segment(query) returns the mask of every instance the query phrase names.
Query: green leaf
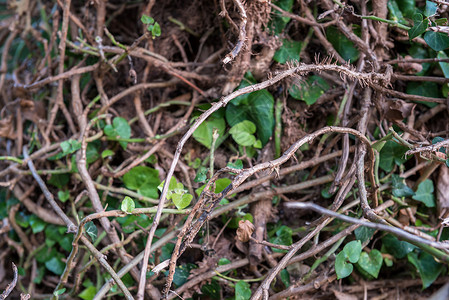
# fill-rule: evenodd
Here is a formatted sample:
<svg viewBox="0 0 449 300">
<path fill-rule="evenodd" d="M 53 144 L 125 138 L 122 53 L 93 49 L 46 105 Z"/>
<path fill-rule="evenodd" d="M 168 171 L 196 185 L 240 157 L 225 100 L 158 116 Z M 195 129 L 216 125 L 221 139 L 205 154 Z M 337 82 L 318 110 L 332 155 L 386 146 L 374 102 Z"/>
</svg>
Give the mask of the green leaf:
<svg viewBox="0 0 449 300">
<path fill-rule="evenodd" d="M 358 59 L 359 55 L 359 51 L 355 48 L 354 44 L 335 27 L 330 25 L 326 30 L 326 34 L 329 41 L 334 47 L 336 51 L 340 54 L 343 59 L 352 63 L 354 63 Z"/>
<path fill-rule="evenodd" d="M 84 227 L 85 232 L 87 233 L 93 242 L 95 242 L 97 238 L 98 230 L 94 223 L 91 221 L 90 221 L 86 223 Z"/>
<path fill-rule="evenodd" d="M 406 90 L 407 94 L 418 95 L 428 97 L 432 97 L 436 98 L 440 97 L 440 89 L 437 83 L 433 82 L 426 81 L 424 82 L 408 82 L 407 85 Z M 434 107 L 438 104 L 437 103 L 425 102 L 421 101 L 417 101 L 415 102 L 421 103 L 429 107 Z"/>
<path fill-rule="evenodd" d="M 418 13 L 413 16 L 413 20 L 414 24 L 412 28 L 408 31 L 409 35 L 409 39 L 411 40 L 416 37 L 417 37 L 423 33 L 425 32 L 428 27 L 428 23 L 427 19 L 425 20 L 423 20 L 423 15 Z"/>
<path fill-rule="evenodd" d="M 150 24 L 154 23 L 154 19 L 151 17 L 144 14 L 143 14 L 141 18 L 141 22 L 144 24 Z"/>
<path fill-rule="evenodd" d="M 435 22 L 435 24 L 439 26 L 443 26 L 447 25 L 448 19 L 446 18 L 439 18 L 441 19 L 436 19 Z"/>
<path fill-rule="evenodd" d="M 195 176 L 194 182 L 200 183 L 198 182 L 203 182 L 207 179 L 207 175 L 208 169 L 202 166 L 197 170 L 196 178 Z"/>
<path fill-rule="evenodd" d="M 380 152 L 380 158 L 379 167 L 383 170 L 387 172 L 392 171 L 394 164 L 399 165 L 403 163 L 408 160 L 404 155 L 408 148 L 392 141 L 387 141 L 384 146 Z"/>
<path fill-rule="evenodd" d="M 186 281 L 187 283 L 188 278 L 190 275 L 190 271 L 195 268 L 196 268 L 196 265 L 189 263 L 189 264 L 178 266 L 180 267 L 176 267 L 175 275 L 174 275 L 173 279 L 173 283 L 178 287 L 182 286 Z"/>
<path fill-rule="evenodd" d="M 66 290 L 66 288 L 61 288 L 63 289 L 60 289 L 56 291 L 53 292 L 53 295 L 56 296 L 62 295 Z"/>
<path fill-rule="evenodd" d="M 402 24 L 406 24 L 407 23 L 403 16 L 402 12 L 399 8 L 397 1 L 393 0 L 389 0 L 387 4 L 387 5 L 390 15 L 391 20 L 398 22 Z"/>
<path fill-rule="evenodd" d="M 436 261 L 433 256 L 424 251 L 422 251 L 419 255 L 414 252 L 408 254 L 407 257 L 410 263 L 411 263 L 416 267 L 421 278 L 424 289 L 430 286 L 438 277 L 442 271 L 444 267 L 442 263 Z"/>
<path fill-rule="evenodd" d="M 261 141 L 263 146 L 267 143 L 271 136 L 274 128 L 274 97 L 266 90 L 261 90 L 249 94 L 247 97 L 234 99 L 226 106 L 226 119 L 230 126 L 233 126 L 243 121 L 248 120 L 252 122 L 256 125 L 256 132 L 257 136 Z"/>
<path fill-rule="evenodd" d="M 279 35 L 284 29 L 287 24 L 290 20 L 290 18 L 288 17 L 283 17 L 279 11 L 272 9 L 272 17 L 268 27 L 271 28 L 272 34 L 277 35 Z M 280 0 L 278 1 L 273 1 L 273 4 L 277 5 L 277 6 L 286 11 L 291 12 L 292 10 L 294 0 Z"/>
<path fill-rule="evenodd" d="M 284 38 L 282 46 L 276 51 L 272 59 L 279 63 L 283 64 L 287 62 L 288 61 L 300 61 L 300 55 L 299 55 L 302 47 L 302 43 L 300 42 L 294 41 L 290 41 Z"/>
<path fill-rule="evenodd" d="M 95 286 L 89 286 L 77 296 L 84 300 L 90 300 L 94 299 L 95 296 L 97 292 L 97 290 Z"/>
<path fill-rule="evenodd" d="M 147 197 L 154 198 L 158 198 L 158 193 L 157 188 L 160 183 L 160 181 L 158 177 L 159 173 L 157 170 L 144 166 L 137 166 L 132 169 L 123 176 L 123 180 L 126 187 L 132 190 L 136 190 L 140 194 Z"/>
<path fill-rule="evenodd" d="M 63 152 L 62 151 L 63 156 L 73 153 L 80 149 L 81 149 L 81 144 L 79 141 L 71 139 L 70 139 L 66 141 L 63 141 L 60 145 L 61 148 Z"/>
<path fill-rule="evenodd" d="M 415 193 L 413 190 L 404 183 L 404 179 L 400 177 L 396 174 L 392 174 L 392 185 L 393 189 L 392 192 L 395 197 L 409 197 L 414 195 Z"/>
<path fill-rule="evenodd" d="M 422 202 L 428 207 L 435 207 L 436 204 L 433 192 L 434 192 L 434 186 L 432 180 L 428 179 L 425 180 L 418 185 L 418 188 L 415 194 L 412 198 L 415 200 Z"/>
<path fill-rule="evenodd" d="M 284 245 L 288 246 L 292 244 L 292 230 L 289 226 L 281 225 L 276 231 L 276 236 L 269 239 L 272 244 Z M 274 248 L 272 248 L 274 252 L 278 252 L 282 253 L 287 251 Z"/>
<path fill-rule="evenodd" d="M 130 213 L 135 209 L 135 204 L 132 198 L 126 196 L 123 200 L 121 204 L 121 209 L 123 212 Z"/>
<path fill-rule="evenodd" d="M 64 203 L 68 200 L 70 196 L 70 192 L 67 190 L 63 191 L 59 190 L 57 194 L 59 199 L 60 199 L 60 201 Z"/>
<path fill-rule="evenodd" d="M 242 281 L 238 281 L 235 285 L 235 300 L 249 300 L 251 296 L 251 291 L 249 283 Z"/>
<path fill-rule="evenodd" d="M 156 37 L 160 36 L 161 34 L 161 30 L 160 26 L 158 22 L 156 22 L 153 27 L 151 31 L 153 39 Z"/>
<path fill-rule="evenodd" d="M 45 229 L 46 223 L 38 217 L 37 216 L 33 214 L 34 215 L 31 215 L 29 219 L 29 223 L 32 229 L 32 232 L 35 234 L 41 232 Z"/>
<path fill-rule="evenodd" d="M 45 264 L 46 268 L 57 275 L 61 275 L 63 272 L 65 268 L 65 263 L 61 261 L 62 260 L 58 257 L 53 257 L 46 261 Z"/>
<path fill-rule="evenodd" d="M 382 243 L 388 253 L 392 254 L 395 258 L 401 259 L 405 257 L 405 256 L 416 248 L 416 246 L 404 241 L 399 241 L 394 235 L 388 234 L 382 238 Z"/>
<path fill-rule="evenodd" d="M 280 273 L 281 280 L 284 285 L 288 288 L 290 285 L 290 276 L 287 270 L 285 269 L 283 269 Z"/>
<path fill-rule="evenodd" d="M 363 243 L 371 239 L 375 231 L 375 229 L 363 226 L 361 226 L 354 230 L 354 233 L 357 240 L 359 240 Z"/>
<path fill-rule="evenodd" d="M 220 299 L 220 294 L 221 288 L 217 281 L 216 280 L 212 280 L 210 284 L 204 284 L 201 288 L 201 292 L 202 294 L 210 297 L 210 299 Z"/>
<path fill-rule="evenodd" d="M 218 145 L 223 141 L 226 126 L 224 118 L 214 118 L 213 115 L 210 119 L 204 122 L 194 131 L 193 136 L 195 139 L 209 149 L 210 149 L 212 145 L 213 137 L 212 138 L 214 128 L 218 129 L 219 137 L 215 144 Z"/>
<path fill-rule="evenodd" d="M 252 146 L 256 141 L 256 137 L 252 134 L 256 132 L 256 127 L 253 122 L 246 120 L 245 120 L 233 126 L 232 127 L 229 132 L 234 140 L 235 140 L 235 142 L 242 146 Z"/>
<path fill-rule="evenodd" d="M 190 205 L 191 201 L 192 201 L 193 197 L 191 194 L 187 193 L 182 195 L 177 194 L 173 194 L 173 196 L 172 198 L 174 203 L 178 210 L 181 210 Z"/>
<path fill-rule="evenodd" d="M 362 248 L 361 246 L 361 242 L 358 240 L 354 241 L 352 241 L 346 244 L 343 249 L 342 251 L 344 252 L 347 258 L 351 263 L 355 263 L 359 260 Z"/>
<path fill-rule="evenodd" d="M 70 176 L 67 174 L 52 174 L 50 180 L 47 182 L 50 184 L 60 189 L 61 189 L 68 184 L 70 180 Z"/>
<path fill-rule="evenodd" d="M 445 33 L 431 31 L 427 31 L 424 35 L 424 39 L 429 46 L 430 47 L 434 50 L 437 51 L 445 50 L 445 49 L 449 48 L 449 36 Z"/>
<path fill-rule="evenodd" d="M 343 250 L 336 256 L 335 263 L 335 270 L 337 275 L 337 279 L 341 279 L 347 277 L 352 273 L 353 269 L 353 265 L 347 261 L 347 258 Z"/>
<path fill-rule="evenodd" d="M 436 3 L 430 1 L 426 1 L 426 5 L 425 7 L 424 14 L 427 18 L 428 17 L 432 16 L 436 14 L 437 10 L 438 7 Z"/>
<path fill-rule="evenodd" d="M 234 163 L 230 162 L 227 163 L 227 167 L 233 168 L 236 169 L 243 169 L 243 162 L 239 159 L 237 159 Z"/>
<path fill-rule="evenodd" d="M 296 99 L 306 101 L 307 105 L 311 105 L 315 103 L 318 99 L 325 91 L 329 89 L 329 86 L 326 81 L 322 78 L 316 75 L 312 75 L 303 83 L 296 85 L 292 85 L 289 90 L 289 94 Z"/>
<path fill-rule="evenodd" d="M 377 278 L 382 265 L 383 258 L 381 252 L 375 249 L 373 249 L 369 254 L 365 252 L 361 252 L 360 258 L 357 263 L 359 267 L 360 267 L 369 274 L 375 278 Z"/>
<path fill-rule="evenodd" d="M 108 157 L 112 157 L 115 154 L 114 151 L 110 150 L 111 149 L 107 149 L 105 150 L 101 153 L 101 157 L 104 159 Z"/>
<path fill-rule="evenodd" d="M 410 18 L 413 16 L 416 9 L 416 5 L 415 0 L 396 0 L 398 6 L 402 12 L 405 17 Z"/>
<path fill-rule="evenodd" d="M 115 117 L 112 125 L 106 125 L 104 129 L 105 134 L 110 137 L 116 138 L 120 138 L 129 139 L 131 136 L 131 129 L 126 119 L 125 119 L 121 117 Z M 118 141 L 122 147 L 122 148 L 126 150 L 127 144 L 127 142 L 122 141 Z"/>
</svg>

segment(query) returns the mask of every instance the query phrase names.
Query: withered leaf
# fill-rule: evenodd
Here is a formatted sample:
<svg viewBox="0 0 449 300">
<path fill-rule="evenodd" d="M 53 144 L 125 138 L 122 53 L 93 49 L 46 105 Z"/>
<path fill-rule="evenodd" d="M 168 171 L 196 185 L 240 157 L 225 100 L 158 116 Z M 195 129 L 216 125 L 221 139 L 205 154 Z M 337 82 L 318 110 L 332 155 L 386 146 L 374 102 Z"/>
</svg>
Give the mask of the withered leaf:
<svg viewBox="0 0 449 300">
<path fill-rule="evenodd" d="M 239 228 L 238 228 L 236 233 L 237 235 L 237 239 L 242 242 L 246 242 L 249 241 L 250 238 L 255 229 L 255 226 L 248 220 L 240 220 L 239 223 Z"/>
<path fill-rule="evenodd" d="M 384 114 L 387 119 L 391 121 L 401 121 L 410 116 L 416 104 L 412 103 L 408 103 L 402 100 L 397 100 L 393 101 L 386 101 L 383 106 Z"/>
<path fill-rule="evenodd" d="M 16 138 L 16 134 L 14 131 L 13 123 L 13 119 L 11 115 L 5 118 L 0 120 L 0 136 L 3 137 L 11 139 L 15 139 Z"/>
</svg>

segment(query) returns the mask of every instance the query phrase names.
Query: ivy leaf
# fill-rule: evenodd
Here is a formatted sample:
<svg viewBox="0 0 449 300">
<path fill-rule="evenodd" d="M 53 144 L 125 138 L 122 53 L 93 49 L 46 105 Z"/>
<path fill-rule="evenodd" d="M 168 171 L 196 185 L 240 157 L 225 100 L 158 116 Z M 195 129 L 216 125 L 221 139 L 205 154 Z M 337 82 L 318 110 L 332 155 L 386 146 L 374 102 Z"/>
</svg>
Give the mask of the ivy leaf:
<svg viewBox="0 0 449 300">
<path fill-rule="evenodd" d="M 437 51 L 441 51 L 446 49 L 449 48 L 449 37 L 448 35 L 444 33 L 431 31 L 427 31 L 424 35 L 424 39 L 429 46 L 430 47 L 434 50 Z"/>
<path fill-rule="evenodd" d="M 154 23 L 154 19 L 151 17 L 147 15 L 143 14 L 141 18 L 141 22 L 144 24 L 152 24 Z"/>
<path fill-rule="evenodd" d="M 424 180 L 426 181 L 421 182 L 418 186 L 418 188 L 415 194 L 412 198 L 415 200 L 422 202 L 428 207 L 435 207 L 435 200 L 433 192 L 434 192 L 434 187 L 433 182 L 429 179 Z"/>
<path fill-rule="evenodd" d="M 92 285 L 83 290 L 78 296 L 79 297 L 84 300 L 90 300 L 94 299 L 95 295 L 96 295 L 97 291 L 96 287 Z"/>
<path fill-rule="evenodd" d="M 138 166 L 133 168 L 123 176 L 123 180 L 125 185 L 128 189 L 135 190 L 140 194 L 147 197 L 154 198 L 158 198 L 158 193 L 157 188 L 160 183 L 158 176 L 159 172 L 155 169 L 144 166 Z"/>
<path fill-rule="evenodd" d="M 302 43 L 297 41 L 290 41 L 286 39 L 283 40 L 283 45 L 277 50 L 272 59 L 279 63 L 283 64 L 289 61 L 295 60 L 296 61 L 300 61 L 300 57 L 299 55 L 302 47 Z"/>
<path fill-rule="evenodd" d="M 251 291 L 249 283 L 239 280 L 235 285 L 235 300 L 249 300 L 251 296 Z"/>
<path fill-rule="evenodd" d="M 425 7 L 424 14 L 427 18 L 428 17 L 432 16 L 436 14 L 437 10 L 438 7 L 436 3 L 430 1 L 426 1 L 426 5 Z"/>
<path fill-rule="evenodd" d="M 401 241 L 396 237 L 394 235 L 388 234 L 382 238 L 382 244 L 385 248 L 387 252 L 391 254 L 396 258 L 401 259 L 405 257 L 409 253 L 413 251 L 416 247 L 416 246 L 405 241 Z"/>
<path fill-rule="evenodd" d="M 60 199 L 60 201 L 64 203 L 68 200 L 70 196 L 70 192 L 68 190 L 64 191 L 59 190 L 57 194 L 59 199 Z"/>
<path fill-rule="evenodd" d="M 418 13 L 413 16 L 413 20 L 414 24 L 412 28 L 408 31 L 409 35 L 409 39 L 411 40 L 425 32 L 428 26 L 428 21 L 423 19 L 423 15 Z"/>
<path fill-rule="evenodd" d="M 256 141 L 256 137 L 253 135 L 256 131 L 256 127 L 254 123 L 250 121 L 246 120 L 243 121 L 233 126 L 232 127 L 229 132 L 234 140 L 240 145 L 243 146 L 252 146 Z"/>
<path fill-rule="evenodd" d="M 115 117 L 112 125 L 106 125 L 104 129 L 105 134 L 109 137 L 118 138 L 129 139 L 131 136 L 131 129 L 128 123 L 125 118 L 119 117 Z M 126 150 L 127 144 L 127 142 L 122 141 L 118 141 L 122 147 L 122 148 Z"/>
<path fill-rule="evenodd" d="M 276 231 L 276 236 L 271 238 L 270 237 L 270 242 L 275 244 L 288 246 L 292 244 L 292 230 L 289 226 L 282 225 Z M 274 248 L 272 248 L 274 252 L 278 252 L 282 253 L 287 251 Z"/>
<path fill-rule="evenodd" d="M 358 240 L 354 241 L 352 241 L 346 244 L 343 249 L 342 252 L 344 252 L 350 263 L 355 263 L 359 260 L 362 248 L 361 246 L 361 242 Z"/>
<path fill-rule="evenodd" d="M 360 258 L 357 263 L 357 265 L 369 274 L 375 278 L 377 278 L 382 265 L 383 260 L 381 252 L 376 249 L 373 249 L 369 254 L 365 252 L 361 252 Z"/>
<path fill-rule="evenodd" d="M 61 261 L 62 260 L 58 257 L 52 257 L 51 259 L 45 262 L 45 264 L 46 268 L 57 275 L 61 275 L 63 272 L 65 268 L 65 263 Z"/>
<path fill-rule="evenodd" d="M 182 195 L 178 194 L 173 194 L 172 197 L 173 202 L 179 211 L 185 208 L 190 205 L 191 202 L 193 198 L 192 194 L 186 193 Z"/>
<path fill-rule="evenodd" d="M 408 160 L 404 155 L 408 148 L 392 141 L 387 141 L 384 146 L 380 152 L 380 158 L 379 167 L 387 172 L 391 172 L 393 168 L 394 164 L 400 165 L 401 164 Z"/>
<path fill-rule="evenodd" d="M 225 130 L 226 126 L 224 118 L 214 118 L 213 115 L 210 119 L 204 122 L 194 131 L 193 136 L 195 139 L 209 149 L 210 149 L 212 145 L 213 137 L 212 138 L 214 128 L 218 129 L 219 138 L 216 142 L 216 145 L 219 145 L 224 139 Z"/>
<path fill-rule="evenodd" d="M 135 204 L 132 198 L 126 196 L 123 200 L 121 204 L 121 209 L 123 212 L 130 213 L 135 209 Z"/>
<path fill-rule="evenodd" d="M 330 25 L 326 30 L 326 34 L 329 41 L 334 47 L 336 51 L 340 54 L 343 59 L 352 63 L 354 63 L 358 59 L 359 55 L 359 51 L 355 48 L 354 44 L 335 27 Z"/>
<path fill-rule="evenodd" d="M 263 146 L 267 143 L 271 136 L 274 128 L 274 97 L 266 90 L 261 90 L 254 92 L 243 98 L 237 98 L 232 100 L 226 107 L 226 119 L 230 126 L 233 126 L 243 121 L 248 120 L 252 122 L 256 125 L 256 132 L 257 136 L 261 141 Z M 238 100 L 235 103 L 234 100 Z"/>
<path fill-rule="evenodd" d="M 441 263 L 437 262 L 433 256 L 424 251 L 419 254 L 412 252 L 407 255 L 409 262 L 413 264 L 417 269 L 422 281 L 423 289 L 429 287 L 438 277 L 442 271 L 444 267 Z"/>
<path fill-rule="evenodd" d="M 329 86 L 326 81 L 322 78 L 316 75 L 312 75 L 307 79 L 305 83 L 303 83 L 296 85 L 292 85 L 289 90 L 289 94 L 294 98 L 300 100 L 305 101 L 307 105 L 311 105 L 315 103 L 318 99 L 325 91 L 329 89 Z"/>
<path fill-rule="evenodd" d="M 98 230 L 94 223 L 91 221 L 90 221 L 86 223 L 84 227 L 85 232 L 87 233 L 93 242 L 95 242 L 97 238 Z"/>
<path fill-rule="evenodd" d="M 399 175 L 393 173 L 392 178 L 392 185 L 393 189 L 392 192 L 395 197 L 409 197 L 414 195 L 415 193 L 413 190 L 404 183 L 404 179 L 399 177 Z"/>
<path fill-rule="evenodd" d="M 335 264 L 335 270 L 337 275 L 337 279 L 341 279 L 347 277 L 352 273 L 353 269 L 353 264 L 349 263 L 345 254 L 342 250 L 336 257 Z"/>
</svg>

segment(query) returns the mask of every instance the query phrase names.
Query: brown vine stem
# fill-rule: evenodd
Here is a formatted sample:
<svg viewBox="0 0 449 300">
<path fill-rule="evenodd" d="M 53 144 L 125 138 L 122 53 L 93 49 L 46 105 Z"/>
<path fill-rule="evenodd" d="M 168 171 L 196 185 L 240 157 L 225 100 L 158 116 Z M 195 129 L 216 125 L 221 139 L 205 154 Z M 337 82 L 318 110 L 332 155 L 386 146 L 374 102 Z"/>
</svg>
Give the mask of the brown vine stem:
<svg viewBox="0 0 449 300">
<path fill-rule="evenodd" d="M 37 182 L 43 192 L 45 197 L 55 211 L 61 218 L 65 223 L 68 229 L 68 232 L 74 233 L 78 233 L 77 227 L 67 216 L 57 204 L 53 196 L 48 189 L 41 177 L 37 173 L 33 162 L 30 158 L 28 161 L 28 166 L 34 178 Z M 110 266 L 104 257 L 90 242 L 86 237 L 81 235 L 80 239 L 86 246 L 89 250 L 96 258 L 99 262 L 107 271 L 125 295 L 126 299 L 133 299 L 130 293 L 122 281 L 117 275 L 113 268 Z M 23 153 L 25 158 L 29 158 L 27 148 L 25 145 L 23 148 Z M 64 271 L 62 276 L 66 276 L 66 273 L 70 272 L 70 267 L 67 263 Z"/>
</svg>

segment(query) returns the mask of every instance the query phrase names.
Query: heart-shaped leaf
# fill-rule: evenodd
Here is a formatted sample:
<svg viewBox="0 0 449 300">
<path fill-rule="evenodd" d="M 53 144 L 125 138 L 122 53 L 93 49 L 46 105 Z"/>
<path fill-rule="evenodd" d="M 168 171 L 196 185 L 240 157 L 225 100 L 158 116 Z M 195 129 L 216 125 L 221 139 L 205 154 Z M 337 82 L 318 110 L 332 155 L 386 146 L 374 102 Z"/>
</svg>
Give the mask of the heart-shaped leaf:
<svg viewBox="0 0 449 300">
<path fill-rule="evenodd" d="M 338 279 L 341 279 L 347 277 L 352 273 L 353 269 L 353 265 L 347 261 L 347 257 L 343 251 L 342 251 L 336 256 L 335 265 L 335 269 L 337 276 Z"/>
<path fill-rule="evenodd" d="M 412 198 L 415 200 L 422 202 L 428 207 L 435 207 L 435 203 L 434 190 L 434 186 L 432 180 L 428 179 L 419 184 L 418 188 L 415 194 Z"/>
<path fill-rule="evenodd" d="M 158 198 L 158 193 L 157 188 L 160 183 L 158 176 L 159 172 L 155 169 L 144 166 L 137 166 L 131 170 L 122 177 L 126 187 L 130 189 L 135 190 L 140 194 L 147 197 L 154 198 Z"/>
<path fill-rule="evenodd" d="M 369 254 L 365 252 L 362 252 L 360 256 L 359 260 L 357 263 L 359 267 L 360 267 L 369 274 L 376 278 L 377 278 L 382 265 L 383 258 L 381 252 L 375 249 L 373 249 Z"/>
<path fill-rule="evenodd" d="M 358 240 L 354 241 L 352 241 L 346 244 L 342 252 L 344 252 L 346 256 L 351 263 L 355 263 L 359 260 L 362 248 L 361 246 L 361 242 Z"/>
</svg>

